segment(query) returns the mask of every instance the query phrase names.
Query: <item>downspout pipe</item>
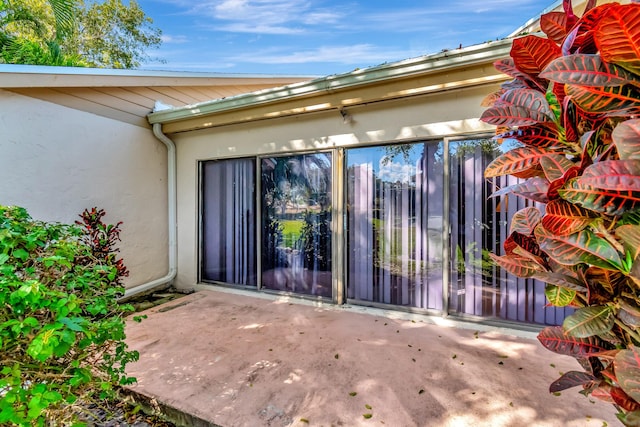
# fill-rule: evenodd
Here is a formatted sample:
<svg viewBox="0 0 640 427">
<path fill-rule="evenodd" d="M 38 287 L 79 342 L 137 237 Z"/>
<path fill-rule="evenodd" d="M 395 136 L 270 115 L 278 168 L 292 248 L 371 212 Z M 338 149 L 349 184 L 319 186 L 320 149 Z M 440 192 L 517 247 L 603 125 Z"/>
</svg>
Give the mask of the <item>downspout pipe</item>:
<svg viewBox="0 0 640 427">
<path fill-rule="evenodd" d="M 177 183 L 176 148 L 175 143 L 162 132 L 162 125 L 159 123 L 154 123 L 152 129 L 155 137 L 167 147 L 167 156 L 168 170 L 167 174 L 168 186 L 168 260 L 169 268 L 167 274 L 162 277 L 140 285 L 135 286 L 126 290 L 122 299 L 128 299 L 136 295 L 150 292 L 157 288 L 164 287 L 172 283 L 176 276 L 177 272 Z"/>
</svg>

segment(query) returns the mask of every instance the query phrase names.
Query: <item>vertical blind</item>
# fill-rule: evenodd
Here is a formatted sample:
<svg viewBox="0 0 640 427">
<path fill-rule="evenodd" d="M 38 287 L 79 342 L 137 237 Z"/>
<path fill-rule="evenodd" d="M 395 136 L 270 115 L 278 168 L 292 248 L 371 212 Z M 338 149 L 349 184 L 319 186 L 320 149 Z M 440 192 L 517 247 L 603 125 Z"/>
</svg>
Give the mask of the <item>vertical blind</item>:
<svg viewBox="0 0 640 427">
<path fill-rule="evenodd" d="M 235 159 L 204 162 L 202 166 L 202 280 L 241 285 L 256 285 L 256 226 L 255 197 L 255 159 Z"/>
<path fill-rule="evenodd" d="M 541 324 L 560 324 L 573 310 L 546 306 L 544 282 L 512 276 L 491 263 L 487 253 L 503 253 L 502 244 L 508 236 L 510 218 L 529 203 L 517 197 L 489 198 L 496 189 L 517 182 L 513 177 L 503 177 L 487 181 L 482 174 L 488 163 L 500 153 L 500 148 L 492 140 L 470 139 L 449 143 L 449 178 L 445 181 L 444 142 L 440 141 L 350 149 L 346 150 L 346 190 L 347 298 L 352 300 L 443 311 L 465 315 Z M 332 296 L 331 279 L 331 155 L 327 153 L 261 158 L 261 230 L 257 230 L 256 158 L 202 162 L 202 280 L 249 286 L 257 286 L 257 245 L 262 244 L 262 286 L 271 289 L 328 297 Z M 444 248 L 444 209 L 449 209 L 450 245 Z M 443 301 L 444 277 L 449 279 L 448 302 Z M 444 186 L 449 185 L 450 198 L 448 207 L 444 206 Z M 450 265 L 444 265 L 445 251 L 449 251 Z"/>
<path fill-rule="evenodd" d="M 347 150 L 347 216 L 348 262 L 347 297 L 358 300 L 441 310 L 442 306 L 443 249 L 442 245 L 443 205 L 442 189 L 444 180 L 442 154 L 442 144 L 408 144 L 398 147 L 378 147 Z"/>
<path fill-rule="evenodd" d="M 486 167 L 500 152 L 493 140 L 467 140 L 450 143 L 450 180 L 451 264 L 449 310 L 454 313 L 523 322 L 545 324 L 561 324 L 564 318 L 572 310 L 546 306 L 545 283 L 531 279 L 518 278 L 502 270 L 489 261 L 488 253 L 504 254 L 503 243 L 509 235 L 510 220 L 517 211 L 533 204 L 519 197 L 489 198 L 495 190 L 518 182 L 514 177 L 502 177 L 488 181 L 483 174 Z"/>
</svg>

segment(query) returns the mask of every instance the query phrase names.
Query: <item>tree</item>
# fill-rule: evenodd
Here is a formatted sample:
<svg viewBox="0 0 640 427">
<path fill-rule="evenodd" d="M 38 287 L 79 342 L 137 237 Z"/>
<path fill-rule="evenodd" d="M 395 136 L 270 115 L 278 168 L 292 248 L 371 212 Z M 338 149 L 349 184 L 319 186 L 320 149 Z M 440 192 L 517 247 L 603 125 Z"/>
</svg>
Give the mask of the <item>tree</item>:
<svg viewBox="0 0 640 427">
<path fill-rule="evenodd" d="M 125 5 L 119 0 L 107 0 L 100 2 L 77 0 L 0 0 L 0 60 L 6 63 L 14 63 L 44 65 L 88 66 L 107 68 L 135 68 L 148 58 L 147 50 L 159 46 L 161 31 L 153 26 L 153 21 L 144 12 L 134 0 Z"/>
<path fill-rule="evenodd" d="M 108 68 L 136 68 L 149 57 L 146 50 L 158 47 L 161 43 L 161 30 L 153 27 L 153 20 L 146 15 L 135 0 L 130 0 L 128 6 L 123 4 L 121 0 L 106 0 L 102 2 L 92 2 L 88 6 L 81 0 L 76 5 L 76 17 L 71 34 L 62 41 L 62 46 L 65 52 L 82 57 L 90 66 Z"/>
<path fill-rule="evenodd" d="M 511 234 L 504 244 L 505 255 L 491 257 L 500 267 L 516 276 L 537 279 L 547 283 L 546 294 L 551 305 L 575 307 L 575 312 L 566 318 L 561 327 L 547 327 L 537 337 L 548 350 L 577 358 L 583 370 L 568 371 L 550 385 L 550 392 L 558 392 L 573 387 L 582 387 L 581 393 L 615 404 L 623 424 L 640 426 L 640 255 L 640 79 L 640 3 L 596 5 L 596 1 L 589 1 L 582 17 L 575 16 L 570 0 L 563 0 L 564 12 L 550 12 L 540 18 L 541 27 L 547 38 L 531 35 L 514 40 L 510 58 L 496 62 L 496 68 L 515 79 L 504 85 L 482 117 L 485 122 L 509 129 L 497 137 L 501 139 L 515 139 L 522 144 L 495 159 L 484 171 L 487 178 L 508 175 L 521 178 L 521 182 L 497 191 L 493 196 L 513 195 L 545 204 L 545 210 L 527 206 L 511 218 Z"/>
<path fill-rule="evenodd" d="M 73 55 L 63 54 L 59 42 L 69 33 L 73 23 L 73 0 L 23 1 L 0 0 L 0 61 L 7 63 L 15 63 L 41 65 L 52 65 L 81 66 L 86 65 L 81 59 Z"/>
</svg>

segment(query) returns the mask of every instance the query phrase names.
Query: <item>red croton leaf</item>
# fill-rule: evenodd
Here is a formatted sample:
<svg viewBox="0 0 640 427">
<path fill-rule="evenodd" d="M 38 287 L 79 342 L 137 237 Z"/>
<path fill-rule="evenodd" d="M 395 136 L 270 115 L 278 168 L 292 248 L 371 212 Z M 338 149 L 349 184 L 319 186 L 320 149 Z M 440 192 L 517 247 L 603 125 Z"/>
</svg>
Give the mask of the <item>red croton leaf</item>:
<svg viewBox="0 0 640 427">
<path fill-rule="evenodd" d="M 492 253 L 489 254 L 493 261 L 506 271 L 518 277 L 531 277 L 538 271 L 542 270 L 542 267 L 531 259 L 526 257 L 510 255 L 499 256 Z"/>
<path fill-rule="evenodd" d="M 526 207 L 515 213 L 511 219 L 510 233 L 517 232 L 526 235 L 531 235 L 540 221 L 541 217 L 540 210 L 534 207 Z"/>
<path fill-rule="evenodd" d="M 611 270 L 621 269 L 621 260 L 620 255 L 614 247 L 606 240 L 598 236 L 587 228 L 579 232 L 564 236 L 552 233 L 543 226 L 538 226 L 535 231 L 536 238 L 541 249 L 551 258 L 560 263 L 568 265 L 574 265 L 584 263 Z"/>
<path fill-rule="evenodd" d="M 616 231 L 616 235 L 623 243 L 625 247 L 629 252 L 634 260 L 640 256 L 640 225 L 635 225 L 628 224 L 617 227 Z"/>
<path fill-rule="evenodd" d="M 550 39 L 559 44 L 564 39 L 567 34 L 567 15 L 562 12 L 550 12 L 542 15 L 540 18 L 540 26 L 542 30 L 547 36 Z"/>
<path fill-rule="evenodd" d="M 579 178 L 583 184 L 607 190 L 612 190 L 634 192 L 640 193 L 640 160 L 609 160 L 596 163 L 586 168 L 581 178 Z"/>
<path fill-rule="evenodd" d="M 568 170 L 575 166 L 575 163 L 568 159 L 565 155 L 557 154 L 550 154 L 540 159 L 540 163 L 546 177 L 549 181 L 553 181 L 562 178 Z"/>
<path fill-rule="evenodd" d="M 590 113 L 609 113 L 622 112 L 626 115 L 635 111 L 640 111 L 640 92 L 637 88 L 627 85 L 623 86 L 597 87 L 570 85 L 566 85 L 565 89 L 568 96 L 570 96 L 573 102 L 583 110 Z"/>
<path fill-rule="evenodd" d="M 559 198 L 559 190 L 562 189 L 569 180 L 578 176 L 580 169 L 578 166 L 573 166 L 568 169 L 565 172 L 560 178 L 556 179 L 550 183 L 547 195 L 549 200 L 555 200 Z"/>
<path fill-rule="evenodd" d="M 500 100 L 506 105 L 512 105 L 524 108 L 528 110 L 543 114 L 549 117 L 548 121 L 553 121 L 554 116 L 544 94 L 538 90 L 530 89 L 512 89 L 504 92 Z"/>
<path fill-rule="evenodd" d="M 520 147 L 509 151 L 501 155 L 492 161 L 485 169 L 485 177 L 488 178 L 517 173 L 527 170 L 540 164 L 540 159 L 550 153 L 554 153 L 554 151 L 538 147 Z"/>
<path fill-rule="evenodd" d="M 633 119 L 620 123 L 614 130 L 612 134 L 612 138 L 617 149 L 620 159 L 623 160 L 640 159 L 640 119 Z"/>
<path fill-rule="evenodd" d="M 640 385 L 640 349 L 631 345 L 628 349 L 620 351 L 615 358 L 614 365 L 616 376 L 618 380 L 618 383 L 622 389 L 631 399 L 635 400 L 636 408 L 627 410 L 633 410 L 640 409 Z"/>
<path fill-rule="evenodd" d="M 545 327 L 538 335 L 537 338 L 544 347 L 553 352 L 558 354 L 570 356 L 577 358 L 588 357 L 609 350 L 612 346 L 594 335 L 586 338 L 577 338 L 565 334 L 561 326 Z"/>
<path fill-rule="evenodd" d="M 501 103 L 496 103 L 496 105 L 485 110 L 481 116 L 480 119 L 485 122 L 497 126 L 526 126 L 533 125 L 538 123 L 551 122 L 552 120 L 549 116 L 541 112 L 517 106 L 509 105 L 505 105 Z"/>
<path fill-rule="evenodd" d="M 577 386 L 587 386 L 590 384 L 594 384 L 598 382 L 597 378 L 594 376 L 585 372 L 577 371 L 570 371 L 565 373 L 558 379 L 551 384 L 549 388 L 549 392 L 553 393 L 561 391 Z"/>
<path fill-rule="evenodd" d="M 605 383 L 601 383 L 597 388 L 593 389 L 590 395 L 595 398 L 608 403 L 614 403 L 613 399 L 611 395 L 612 386 Z"/>
<path fill-rule="evenodd" d="M 540 165 L 536 164 L 531 167 L 527 169 L 520 171 L 511 173 L 511 175 L 517 178 L 523 179 L 527 179 L 535 177 L 543 177 L 544 173 Z"/>
<path fill-rule="evenodd" d="M 589 54 L 593 54 L 597 53 L 598 49 L 595 43 L 594 37 L 595 31 L 601 18 L 607 12 L 605 11 L 614 5 L 610 4 L 604 4 L 591 9 L 587 10 L 568 36 L 563 44 L 562 50 L 567 54 L 571 52 L 576 53 Z"/>
<path fill-rule="evenodd" d="M 622 299 L 618 302 L 620 309 L 618 313 L 618 318 L 627 325 L 633 328 L 634 330 L 640 327 L 640 309 L 637 305 L 634 300 L 626 300 Z"/>
<path fill-rule="evenodd" d="M 552 233 L 558 235 L 569 235 L 582 230 L 593 222 L 595 215 L 590 211 L 573 204 L 567 202 L 563 200 L 555 200 L 549 202 L 546 206 L 545 214 L 542 218 L 542 223 L 543 227 Z"/>
<path fill-rule="evenodd" d="M 589 290 L 596 293 L 601 294 L 599 295 L 607 294 L 607 300 L 609 300 L 619 287 L 624 285 L 626 281 L 626 276 L 618 271 L 608 270 L 592 266 L 587 269 L 584 276 Z"/>
<path fill-rule="evenodd" d="M 537 124 L 539 125 L 527 126 L 522 126 L 517 129 L 499 135 L 494 138 L 499 139 L 515 139 L 525 145 L 544 148 L 555 147 L 561 145 L 557 130 L 554 126 L 549 126 L 549 124 Z"/>
<path fill-rule="evenodd" d="M 613 387 L 611 391 L 611 396 L 616 404 L 626 411 L 632 412 L 640 409 L 640 404 L 626 393 L 622 388 L 617 387 Z"/>
<path fill-rule="evenodd" d="M 511 56 L 517 69 L 533 77 L 537 77 L 542 70 L 554 59 L 561 56 L 561 51 L 559 46 L 554 41 L 536 36 L 530 35 L 513 40 L 510 57 Z"/>
<path fill-rule="evenodd" d="M 560 83 L 588 86 L 606 87 L 607 86 L 619 86 L 627 84 L 636 78 L 633 74 L 621 67 L 611 63 L 603 62 L 600 55 L 575 54 L 554 59 L 540 74 L 541 77 Z"/>
<path fill-rule="evenodd" d="M 535 238 L 529 235 L 522 234 L 517 232 L 512 232 L 509 238 L 519 247 L 523 249 L 529 254 L 537 258 L 542 256 L 543 254 L 540 250 L 539 246 Z"/>
<path fill-rule="evenodd" d="M 510 57 L 495 61 L 493 65 L 499 71 L 505 74 L 514 78 L 518 81 L 522 83 L 527 87 L 532 88 L 537 88 L 543 91 L 546 89 L 546 85 L 544 81 L 536 78 L 525 73 L 516 68 L 514 60 Z"/>
<path fill-rule="evenodd" d="M 627 5 L 617 5 L 608 9 L 599 22 L 595 35 L 596 44 L 604 61 L 616 63 L 633 72 L 640 72 L 640 4 L 629 4 Z"/>
<path fill-rule="evenodd" d="M 513 194 L 531 200 L 542 203 L 546 203 L 549 201 L 547 195 L 549 187 L 549 182 L 545 178 L 535 177 L 526 180 L 526 181 L 503 188 L 493 193 L 490 197 L 497 197 L 508 194 Z"/>
<path fill-rule="evenodd" d="M 581 182 L 579 178 L 568 181 L 566 187 L 558 190 L 559 196 L 568 201 L 579 205 L 585 208 L 609 215 L 619 216 L 640 208 L 640 192 L 625 191 L 617 190 L 606 190 L 587 185 Z"/>
</svg>

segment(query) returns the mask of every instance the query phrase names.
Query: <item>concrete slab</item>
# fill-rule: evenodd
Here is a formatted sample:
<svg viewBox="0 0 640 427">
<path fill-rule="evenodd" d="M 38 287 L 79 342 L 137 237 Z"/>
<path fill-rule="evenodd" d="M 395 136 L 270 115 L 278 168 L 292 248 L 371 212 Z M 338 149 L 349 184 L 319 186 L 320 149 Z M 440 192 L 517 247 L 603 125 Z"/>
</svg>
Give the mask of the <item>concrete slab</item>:
<svg viewBox="0 0 640 427">
<path fill-rule="evenodd" d="M 567 390 L 558 397 L 548 393 L 548 385 L 563 372 L 581 369 L 574 359 L 553 354 L 525 334 L 466 324 L 470 329 L 434 325 L 429 317 L 357 308 L 351 309 L 313 303 L 295 303 L 285 297 L 269 298 L 213 290 L 199 292 L 146 311 L 148 318 L 139 324 L 128 320 L 127 332 L 129 347 L 140 351 L 140 360 L 130 366 L 129 374 L 138 378 L 138 384 L 130 387 L 136 392 L 220 426 L 475 426 L 589 426 L 598 427 L 619 425 L 612 405 L 581 396 L 576 389 Z"/>
</svg>

